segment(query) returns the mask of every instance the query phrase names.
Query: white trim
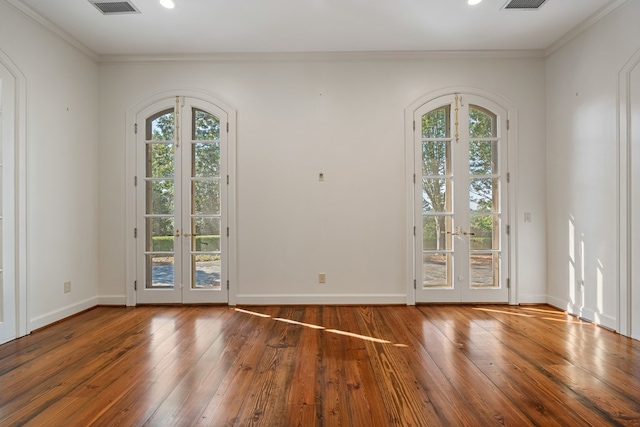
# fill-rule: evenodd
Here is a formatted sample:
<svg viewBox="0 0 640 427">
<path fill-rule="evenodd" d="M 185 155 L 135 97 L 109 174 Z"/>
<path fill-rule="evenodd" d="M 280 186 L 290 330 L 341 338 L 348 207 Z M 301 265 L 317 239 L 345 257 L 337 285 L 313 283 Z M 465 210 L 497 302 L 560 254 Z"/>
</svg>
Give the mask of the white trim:
<svg viewBox="0 0 640 427">
<path fill-rule="evenodd" d="M 422 96 L 405 109 L 405 195 L 406 199 L 405 228 L 405 247 L 407 258 L 405 269 L 407 280 L 407 304 L 412 306 L 416 303 L 414 283 L 415 273 L 414 238 L 413 234 L 415 201 L 413 177 L 414 171 L 414 134 L 413 127 L 414 113 L 425 104 L 440 97 L 460 93 L 482 97 L 497 104 L 507 111 L 507 117 L 509 121 L 508 138 L 508 166 L 510 175 L 509 192 L 508 223 L 511 227 L 509 250 L 509 274 L 511 285 L 509 293 L 509 304 L 515 305 L 520 303 L 519 289 L 518 262 L 518 224 L 517 199 L 519 159 L 518 154 L 518 110 L 508 99 L 497 93 L 474 87 L 456 86 L 441 89 Z"/>
<path fill-rule="evenodd" d="M 602 8 L 594 14 L 576 26 L 546 49 L 545 54 L 546 58 L 551 55 L 566 44 L 607 16 L 629 1 L 630 0 L 617 0 L 612 3 Z"/>
<path fill-rule="evenodd" d="M 122 294 L 124 295 L 104 295 L 98 296 L 98 305 L 104 305 L 125 306 L 126 304 L 126 295 Z"/>
<path fill-rule="evenodd" d="M 361 305 L 374 304 L 378 305 L 385 304 L 407 304 L 407 295 L 403 294 L 238 294 L 236 297 L 236 305 L 288 305 L 292 304 L 309 305 Z"/>
<path fill-rule="evenodd" d="M 547 298 L 548 298 L 546 294 L 528 294 L 520 293 L 518 296 L 518 304 L 543 304 L 547 303 Z"/>
<path fill-rule="evenodd" d="M 134 129 L 137 114 L 155 103 L 178 96 L 195 98 L 215 105 L 226 113 L 229 125 L 228 142 L 228 174 L 230 178 L 227 218 L 230 231 L 228 239 L 229 260 L 228 267 L 228 277 L 230 284 L 228 295 L 229 305 L 235 305 L 235 292 L 238 288 L 236 283 L 237 277 L 237 221 L 235 189 L 236 188 L 236 110 L 218 97 L 205 91 L 186 89 L 158 93 L 143 100 L 128 109 L 126 115 L 125 140 L 125 192 L 126 196 L 125 205 L 125 240 L 126 244 L 125 253 L 125 278 L 126 306 L 136 306 L 136 293 L 133 286 L 136 279 L 136 240 L 133 233 L 136 223 L 136 192 L 133 184 L 136 173 L 136 136 Z M 141 133 L 145 129 L 139 129 Z"/>
<path fill-rule="evenodd" d="M 27 180 L 27 86 L 26 78 L 15 63 L 0 49 L 0 63 L 15 77 L 15 108 L 14 112 L 15 162 L 15 193 L 16 203 L 15 210 L 16 234 L 15 250 L 16 258 L 16 295 L 17 299 L 16 308 L 16 332 L 18 338 L 30 334 L 29 321 L 29 313 L 30 301 L 28 291 L 28 269 L 27 246 L 28 238 L 27 207 L 27 193 L 28 189 Z"/>
<path fill-rule="evenodd" d="M 640 64 L 640 48 L 629 60 L 618 74 L 618 120 L 619 124 L 617 132 L 618 166 L 618 183 L 617 200 L 619 216 L 617 223 L 618 238 L 617 257 L 619 263 L 617 283 L 618 315 L 615 329 L 621 334 L 627 336 L 632 336 L 632 307 L 631 242 L 629 236 L 631 231 L 632 209 L 631 199 L 632 195 L 631 156 L 631 102 L 630 98 L 631 94 L 630 80 L 632 71 Z"/>
<path fill-rule="evenodd" d="M 99 61 L 99 55 L 55 24 L 44 17 L 19 0 L 6 0 L 6 3 L 17 11 L 38 24 L 79 52 L 95 62 Z"/>
<path fill-rule="evenodd" d="M 94 307 L 98 305 L 98 297 L 92 297 L 82 301 L 57 309 L 31 319 L 30 326 L 31 330 L 35 330 L 79 313 Z"/>
<path fill-rule="evenodd" d="M 591 323 L 610 329 L 615 330 L 617 321 L 614 317 L 605 315 L 588 308 L 577 305 L 563 299 L 551 296 L 547 296 L 547 300 L 546 303 L 552 306 L 564 311 L 573 316 L 575 316 L 586 322 Z"/>
<path fill-rule="evenodd" d="M 264 61 L 325 61 L 400 60 L 445 59 L 488 59 L 523 58 L 545 58 L 544 50 L 498 50 L 454 51 L 361 51 L 339 52 L 270 52 L 262 53 L 258 52 L 236 53 L 184 54 L 132 55 L 101 55 L 99 59 L 100 63 L 137 63 L 141 62 L 148 63 L 171 62 L 241 62 Z"/>
</svg>

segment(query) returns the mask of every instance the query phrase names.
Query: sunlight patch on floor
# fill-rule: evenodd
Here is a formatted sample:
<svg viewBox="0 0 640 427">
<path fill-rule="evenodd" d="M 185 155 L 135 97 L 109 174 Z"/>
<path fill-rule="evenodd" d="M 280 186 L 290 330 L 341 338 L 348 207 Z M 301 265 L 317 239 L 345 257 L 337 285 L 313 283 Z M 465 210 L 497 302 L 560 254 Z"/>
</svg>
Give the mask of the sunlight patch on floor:
<svg viewBox="0 0 640 427">
<path fill-rule="evenodd" d="M 285 318 L 274 318 L 270 315 L 260 313 L 239 308 L 235 308 L 234 310 L 241 313 L 248 314 L 264 318 L 271 318 L 275 321 L 302 326 L 317 330 L 321 330 L 327 332 L 360 339 L 383 344 L 390 344 L 396 347 L 409 347 L 405 344 L 395 344 L 390 341 L 378 338 L 335 329 L 326 329 L 325 327 L 318 325 L 305 323 Z"/>
</svg>

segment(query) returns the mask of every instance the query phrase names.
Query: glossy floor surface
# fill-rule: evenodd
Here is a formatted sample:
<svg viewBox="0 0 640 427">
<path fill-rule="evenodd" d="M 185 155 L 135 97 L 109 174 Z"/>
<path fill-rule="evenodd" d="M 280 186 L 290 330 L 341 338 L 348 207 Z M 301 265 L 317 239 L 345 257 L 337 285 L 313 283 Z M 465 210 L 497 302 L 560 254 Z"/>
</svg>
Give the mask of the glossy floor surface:
<svg viewBox="0 0 640 427">
<path fill-rule="evenodd" d="M 0 347 L 0 425 L 67 426 L 194 426 L 260 425 L 267 426 L 571 426 L 640 425 L 640 343 L 576 319 L 547 306 L 386 306 L 180 307 L 162 306 L 129 308 L 98 307 Z"/>
</svg>

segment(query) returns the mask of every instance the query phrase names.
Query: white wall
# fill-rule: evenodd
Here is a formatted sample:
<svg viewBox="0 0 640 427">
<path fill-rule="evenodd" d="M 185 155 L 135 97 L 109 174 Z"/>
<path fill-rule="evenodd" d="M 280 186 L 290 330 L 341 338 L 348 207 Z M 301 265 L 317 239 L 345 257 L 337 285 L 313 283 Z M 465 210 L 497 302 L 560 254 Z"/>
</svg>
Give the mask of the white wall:
<svg viewBox="0 0 640 427">
<path fill-rule="evenodd" d="M 29 329 L 37 328 L 96 304 L 98 292 L 98 215 L 97 174 L 98 76 L 98 66 L 90 59 L 4 2 L 0 2 L 0 48 L 19 68 L 26 78 L 27 92 L 27 169 L 28 285 Z M 64 281 L 72 281 L 72 292 L 65 294 L 63 287 Z"/>
<path fill-rule="evenodd" d="M 618 73 L 640 46 L 640 1 L 630 1 L 548 57 L 546 64 L 547 86 L 547 114 L 548 218 L 547 275 L 549 302 L 614 329 L 617 321 L 618 247 L 616 222 L 618 217 L 617 184 L 617 141 Z M 580 292 L 579 280 L 584 280 L 584 292 Z"/>
<path fill-rule="evenodd" d="M 517 167 L 519 178 L 517 227 L 518 231 L 519 302 L 545 302 L 545 249 L 545 83 L 543 58 L 442 58 L 375 54 L 326 56 L 311 55 L 222 57 L 205 61 L 126 62 L 100 64 L 100 82 L 99 204 L 100 216 L 100 294 L 105 301 L 125 303 L 125 135 L 125 116 L 128 109 L 143 99 L 165 91 L 191 88 L 211 93 L 237 109 L 238 237 L 238 302 L 403 302 L 407 289 L 405 241 L 404 109 L 426 93 L 454 86 L 470 86 L 498 93 L 518 108 L 520 161 Z M 532 212 L 532 223 L 524 224 L 521 217 L 523 212 Z M 317 285 L 318 272 L 326 272 L 327 284 Z M 318 182 L 318 172 L 324 172 L 325 182 Z"/>
</svg>

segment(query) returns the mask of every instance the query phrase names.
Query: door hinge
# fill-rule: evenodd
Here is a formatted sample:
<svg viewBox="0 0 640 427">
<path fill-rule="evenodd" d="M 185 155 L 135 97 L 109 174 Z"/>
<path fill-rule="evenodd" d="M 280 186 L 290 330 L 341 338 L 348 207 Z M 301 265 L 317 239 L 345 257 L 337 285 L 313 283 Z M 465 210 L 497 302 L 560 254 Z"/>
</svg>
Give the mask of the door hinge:
<svg viewBox="0 0 640 427">
<path fill-rule="evenodd" d="M 134 291 L 137 291 L 137 281 L 138 280 L 134 281 Z"/>
<path fill-rule="evenodd" d="M 416 181 L 416 175 L 414 172 L 413 177 L 413 182 L 415 185 Z"/>
<path fill-rule="evenodd" d="M 226 281 L 227 289 L 228 291 L 229 289 L 229 280 Z"/>
<path fill-rule="evenodd" d="M 506 227 L 506 231 L 507 235 L 510 235 L 510 225 L 507 225 Z"/>
<path fill-rule="evenodd" d="M 416 127 L 416 123 L 414 119 L 413 121 L 413 131 L 415 131 Z"/>
<path fill-rule="evenodd" d="M 134 133 L 137 134 L 138 132 L 138 125 L 136 122 L 134 125 Z"/>
<path fill-rule="evenodd" d="M 416 236 L 416 226 L 413 226 L 413 236 Z"/>
<path fill-rule="evenodd" d="M 230 181 L 229 175 L 226 175 L 226 184 L 229 185 Z"/>
<path fill-rule="evenodd" d="M 415 279 L 413 280 L 414 290 L 417 289 L 417 280 Z"/>
<path fill-rule="evenodd" d="M 510 183 L 510 173 L 507 173 L 506 175 L 507 183 Z"/>
<path fill-rule="evenodd" d="M 510 121 L 511 120 L 507 119 L 506 124 L 507 130 L 511 129 L 510 128 Z"/>
<path fill-rule="evenodd" d="M 138 183 L 137 177 L 138 176 L 134 176 L 134 186 L 137 186 L 137 181 Z"/>
<path fill-rule="evenodd" d="M 134 238 L 137 238 L 137 228 L 134 228 Z"/>
<path fill-rule="evenodd" d="M 228 134 L 229 130 L 229 124 L 227 121 L 226 126 L 226 131 Z"/>
<path fill-rule="evenodd" d="M 507 288 L 510 289 L 510 278 L 507 278 L 506 283 L 507 281 Z"/>
<path fill-rule="evenodd" d="M 226 236 L 229 237 L 229 227 L 227 227 L 226 230 Z"/>
</svg>

